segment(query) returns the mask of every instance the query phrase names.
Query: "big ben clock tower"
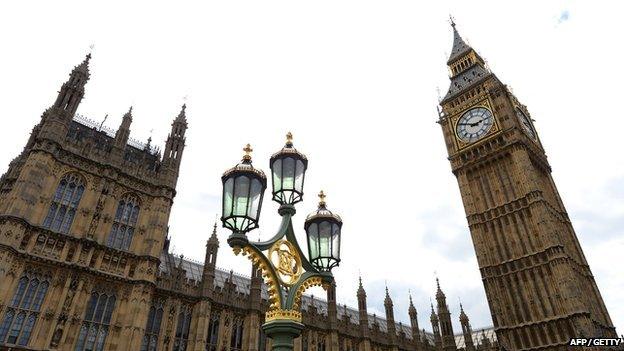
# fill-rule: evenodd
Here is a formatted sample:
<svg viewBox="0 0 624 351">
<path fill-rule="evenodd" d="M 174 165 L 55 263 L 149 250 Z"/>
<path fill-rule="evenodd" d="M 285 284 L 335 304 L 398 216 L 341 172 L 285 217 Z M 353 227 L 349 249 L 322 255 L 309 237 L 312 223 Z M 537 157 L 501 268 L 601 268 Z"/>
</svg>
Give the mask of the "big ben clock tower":
<svg viewBox="0 0 624 351">
<path fill-rule="evenodd" d="M 480 55 L 463 41 L 452 22 L 454 38 L 452 50 L 448 63 L 451 83 L 448 92 L 441 101 L 440 120 L 453 172 L 457 178 L 493 321 L 501 346 L 512 350 L 564 349 L 572 337 L 616 337 L 616 333 L 593 276 L 551 175 L 551 168 L 526 106 L 520 103 L 512 93 L 486 66 Z"/>
</svg>

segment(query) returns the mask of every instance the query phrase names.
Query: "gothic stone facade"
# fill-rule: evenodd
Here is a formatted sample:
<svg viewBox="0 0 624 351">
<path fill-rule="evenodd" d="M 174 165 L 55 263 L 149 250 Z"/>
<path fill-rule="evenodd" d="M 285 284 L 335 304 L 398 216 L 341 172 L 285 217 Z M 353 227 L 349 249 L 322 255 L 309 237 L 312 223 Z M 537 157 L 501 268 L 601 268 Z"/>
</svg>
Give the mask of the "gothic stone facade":
<svg viewBox="0 0 624 351">
<path fill-rule="evenodd" d="M 56 101 L 44 114 L 33 130 L 22 153 L 13 160 L 0 180 L 0 330 L 0 350 L 64 350 L 263 351 L 271 345 L 261 331 L 266 306 L 266 289 L 257 270 L 252 268 L 249 278 L 215 268 L 218 246 L 216 227 L 206 246 L 206 258 L 203 265 L 172 255 L 168 249 L 168 222 L 184 147 L 187 126 L 185 106 L 173 121 L 163 155 L 151 145 L 151 139 L 145 145 L 129 138 L 133 109 L 125 114 L 116 132 L 76 114 L 89 74 L 89 54 L 84 62 L 74 68 L 68 81 L 62 85 Z M 442 349 L 493 350 L 498 348 L 492 328 L 474 332 L 462 310 L 462 333 L 454 336 L 450 322 L 450 313 L 438 287 L 438 308 L 442 329 L 434 324 L 434 334 L 419 329 L 416 309 L 410 305 L 410 325 L 394 322 L 391 296 L 385 296 L 386 318 L 368 315 L 364 290 L 360 283 L 357 309 L 336 305 L 334 288 L 330 288 L 325 302 L 305 295 L 303 301 L 305 332 L 296 342 L 295 351 L 406 351 Z"/>
<path fill-rule="evenodd" d="M 483 59 L 461 39 L 453 23 L 454 41 L 448 64 L 450 70 L 451 84 L 447 94 L 442 100 L 439 123 L 442 128 L 452 169 L 457 178 L 495 329 L 502 347 L 515 350 L 566 349 L 569 339 L 577 337 L 616 337 L 616 332 L 569 218 L 551 175 L 551 168 L 527 109 L 497 77 L 487 69 Z"/>
</svg>

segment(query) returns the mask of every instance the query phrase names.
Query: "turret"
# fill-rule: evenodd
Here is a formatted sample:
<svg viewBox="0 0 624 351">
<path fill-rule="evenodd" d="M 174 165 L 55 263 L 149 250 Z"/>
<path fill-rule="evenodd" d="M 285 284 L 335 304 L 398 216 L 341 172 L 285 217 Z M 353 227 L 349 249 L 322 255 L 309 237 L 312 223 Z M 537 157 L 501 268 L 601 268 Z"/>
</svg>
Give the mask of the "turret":
<svg viewBox="0 0 624 351">
<path fill-rule="evenodd" d="M 337 316 L 336 293 L 336 286 L 335 282 L 331 282 L 333 283 L 328 287 L 327 292 L 327 301 L 328 305 L 327 310 L 329 322 L 329 329 L 337 329 Z"/>
<path fill-rule="evenodd" d="M 439 279 L 436 277 L 437 289 L 436 296 L 438 316 L 439 318 L 440 332 L 442 340 L 443 349 L 446 351 L 450 351 L 457 350 L 455 339 L 452 327 L 451 315 L 446 302 L 446 298 L 443 292 L 440 287 Z"/>
<path fill-rule="evenodd" d="M 262 272 L 258 265 L 252 264 L 251 270 L 250 293 L 250 308 L 258 313 L 261 312 L 262 302 L 261 298 L 262 284 Z"/>
<path fill-rule="evenodd" d="M 434 309 L 433 304 L 431 304 L 431 312 L 430 319 L 434 336 L 435 347 L 438 351 L 442 349 L 442 342 L 440 333 L 439 320 L 437 315 Z"/>
<path fill-rule="evenodd" d="M 72 119 L 75 114 L 78 107 L 84 96 L 84 88 L 89 78 L 89 62 L 92 55 L 88 54 L 82 63 L 75 67 L 72 71 L 68 80 L 61 86 L 56 100 L 52 106 L 43 113 L 42 118 L 41 128 L 34 127 L 39 132 L 39 137 L 54 141 L 58 143 L 62 143 L 66 136 Z"/>
<path fill-rule="evenodd" d="M 369 331 L 368 318 L 366 298 L 366 293 L 363 287 L 361 277 L 359 277 L 359 287 L 357 291 L 358 308 L 359 314 L 359 319 L 361 334 L 362 338 L 369 338 L 370 336 Z"/>
<path fill-rule="evenodd" d="M 387 324 L 387 330 L 390 342 L 395 345 L 397 339 L 396 328 L 394 317 L 393 308 L 393 303 L 386 285 L 386 293 L 384 301 L 385 312 L 386 316 Z"/>
<path fill-rule="evenodd" d="M 69 80 L 63 84 L 59 92 L 56 100 L 52 107 L 56 110 L 66 112 L 70 119 L 74 115 L 84 95 L 84 88 L 89 78 L 89 63 L 91 56 L 90 52 L 85 58 L 83 62 L 74 68 L 71 73 Z"/>
<path fill-rule="evenodd" d="M 219 245 L 219 241 L 217 237 L 217 223 L 215 222 L 212 233 L 210 237 L 207 241 L 205 258 L 202 275 L 202 292 L 204 296 L 211 296 L 212 292 L 214 289 L 214 283 L 216 264 L 217 256 Z"/>
<path fill-rule="evenodd" d="M 463 337 L 464 335 L 465 349 L 467 351 L 471 351 L 475 350 L 475 348 L 472 337 L 472 332 L 468 317 L 464 312 L 462 304 L 460 302 L 460 314 L 459 318 L 462 329 Z"/>
<path fill-rule="evenodd" d="M 187 105 L 184 103 L 178 116 L 173 120 L 171 131 L 168 136 L 163 157 L 163 167 L 165 170 L 167 179 L 174 188 L 177 182 L 181 160 L 185 145 L 185 133 L 188 127 L 187 123 L 185 110 Z"/>
<path fill-rule="evenodd" d="M 130 132 L 130 126 L 132 122 L 132 107 L 131 106 L 127 112 L 124 115 L 120 126 L 115 134 L 114 141 L 114 146 L 119 149 L 124 150 L 129 138 Z"/>
<path fill-rule="evenodd" d="M 418 322 L 417 311 L 413 303 L 411 293 L 409 295 L 409 306 L 408 313 L 410 318 L 410 322 L 412 334 L 413 339 L 416 345 L 416 350 L 420 350 L 421 341 L 420 338 L 419 327 Z"/>
</svg>

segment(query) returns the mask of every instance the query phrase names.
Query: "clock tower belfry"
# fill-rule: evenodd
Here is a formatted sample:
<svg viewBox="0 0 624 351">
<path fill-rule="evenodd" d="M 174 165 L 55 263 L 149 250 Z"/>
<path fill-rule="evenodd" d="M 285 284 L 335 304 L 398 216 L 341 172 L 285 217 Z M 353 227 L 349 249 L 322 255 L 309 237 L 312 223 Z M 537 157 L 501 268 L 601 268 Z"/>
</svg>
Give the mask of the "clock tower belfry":
<svg viewBox="0 0 624 351">
<path fill-rule="evenodd" d="M 551 175 L 551 168 L 526 106 L 522 105 L 508 88 L 487 67 L 481 56 L 463 40 L 452 22 L 454 37 L 452 51 L 448 61 L 451 82 L 448 92 L 440 101 L 439 118 L 448 152 L 452 170 L 457 178 L 478 263 L 498 339 L 504 348 L 516 350 L 543 349 L 564 349 L 572 337 L 616 337 L 616 332 Z"/>
</svg>

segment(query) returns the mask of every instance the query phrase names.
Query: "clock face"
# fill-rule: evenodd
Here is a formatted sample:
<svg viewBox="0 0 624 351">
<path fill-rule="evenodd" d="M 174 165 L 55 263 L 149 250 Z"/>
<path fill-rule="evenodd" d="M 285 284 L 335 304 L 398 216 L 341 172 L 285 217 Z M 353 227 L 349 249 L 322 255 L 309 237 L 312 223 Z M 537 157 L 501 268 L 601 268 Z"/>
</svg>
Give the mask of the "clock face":
<svg viewBox="0 0 624 351">
<path fill-rule="evenodd" d="M 530 120 L 522 110 L 518 108 L 516 108 L 516 114 L 527 133 L 531 138 L 536 139 L 536 133 L 530 121 Z"/>
<path fill-rule="evenodd" d="M 459 138 L 465 142 L 473 142 L 480 139 L 488 133 L 493 124 L 493 115 L 489 109 L 482 107 L 477 107 L 465 112 L 459 119 L 456 126 L 456 131 Z"/>
</svg>

